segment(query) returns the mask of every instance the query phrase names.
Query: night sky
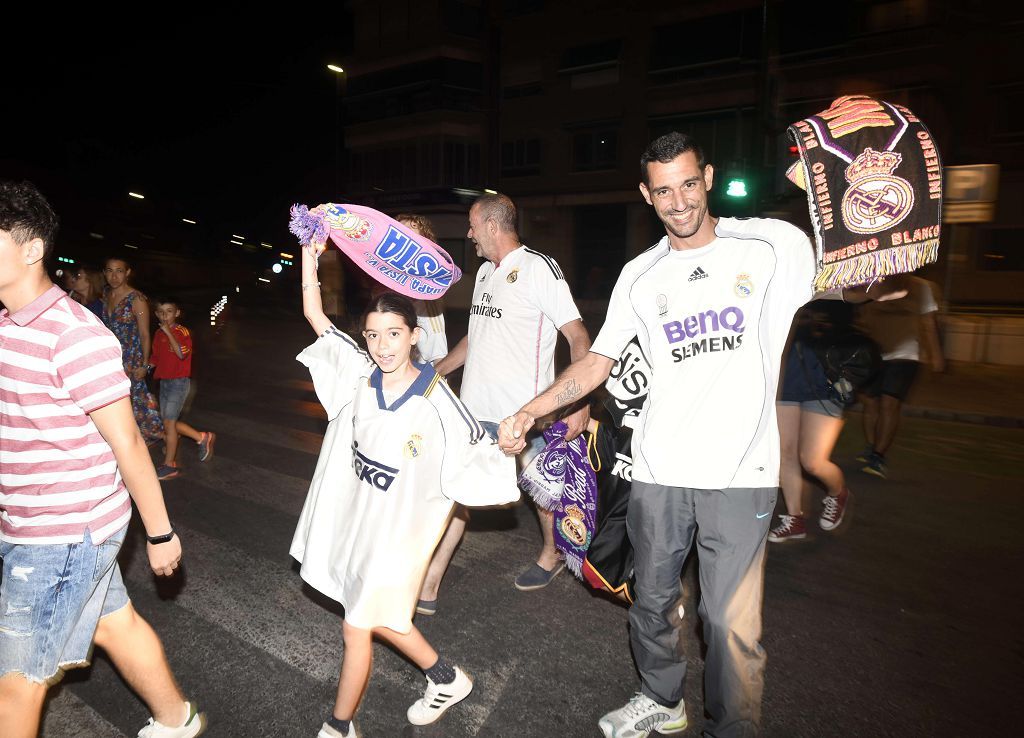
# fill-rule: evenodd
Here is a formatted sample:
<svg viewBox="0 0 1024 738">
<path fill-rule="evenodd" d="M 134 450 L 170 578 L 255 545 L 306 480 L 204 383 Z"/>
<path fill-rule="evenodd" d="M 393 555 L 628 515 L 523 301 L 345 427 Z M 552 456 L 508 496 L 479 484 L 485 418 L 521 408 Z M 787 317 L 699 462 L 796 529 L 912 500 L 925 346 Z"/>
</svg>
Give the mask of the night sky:
<svg viewBox="0 0 1024 738">
<path fill-rule="evenodd" d="M 332 187 L 335 78 L 325 64 L 342 60 L 350 44 L 349 26 L 341 13 L 331 18 L 289 17 L 286 13 L 262 19 L 180 17 L 122 31 L 126 18 L 89 15 L 74 19 L 62 16 L 61 29 L 26 23 L 38 37 L 26 40 L 9 24 L 1 45 L 5 128 L 0 147 L 0 176 L 6 179 L 32 179 L 50 199 L 62 218 L 65 238 L 87 233 L 110 216 L 144 217 L 157 233 L 186 217 L 200 221 L 211 238 L 222 230 L 246 235 L 247 241 L 291 242 L 286 228 L 290 203 L 328 201 Z M 128 190 L 146 194 L 145 203 L 127 197 Z"/>
</svg>

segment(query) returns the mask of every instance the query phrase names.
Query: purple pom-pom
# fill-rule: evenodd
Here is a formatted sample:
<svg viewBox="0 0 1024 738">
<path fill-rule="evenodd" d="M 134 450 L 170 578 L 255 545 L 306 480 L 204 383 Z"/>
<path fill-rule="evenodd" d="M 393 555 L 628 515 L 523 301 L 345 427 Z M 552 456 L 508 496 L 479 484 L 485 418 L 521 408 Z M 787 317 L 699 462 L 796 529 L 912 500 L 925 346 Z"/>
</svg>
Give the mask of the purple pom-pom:
<svg viewBox="0 0 1024 738">
<path fill-rule="evenodd" d="M 295 203 L 290 210 L 291 217 L 288 230 L 297 237 L 301 245 L 305 246 L 311 244 L 323 245 L 329 237 L 329 229 L 324 220 L 322 213 L 316 212 L 311 212 L 307 206 Z"/>
</svg>

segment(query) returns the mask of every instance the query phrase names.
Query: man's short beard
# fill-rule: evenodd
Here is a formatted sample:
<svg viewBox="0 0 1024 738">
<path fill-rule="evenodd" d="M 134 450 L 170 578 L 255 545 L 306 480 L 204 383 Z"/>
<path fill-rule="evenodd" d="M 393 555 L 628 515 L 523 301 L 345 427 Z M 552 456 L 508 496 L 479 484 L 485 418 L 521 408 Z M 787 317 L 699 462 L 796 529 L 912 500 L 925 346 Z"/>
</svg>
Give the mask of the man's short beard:
<svg viewBox="0 0 1024 738">
<path fill-rule="evenodd" d="M 704 220 L 707 216 L 707 211 L 705 208 L 698 216 L 690 232 L 679 232 L 672 227 L 670 218 L 663 219 L 663 223 L 667 231 L 674 237 L 684 239 L 689 238 L 696 234 L 700 229 Z"/>
<path fill-rule="evenodd" d="M 670 225 L 666 223 L 665 226 L 668 231 L 672 235 L 677 238 L 683 238 L 683 239 L 692 237 L 700 228 L 700 224 L 697 224 L 691 231 L 687 232 L 680 232 L 673 229 Z"/>
</svg>

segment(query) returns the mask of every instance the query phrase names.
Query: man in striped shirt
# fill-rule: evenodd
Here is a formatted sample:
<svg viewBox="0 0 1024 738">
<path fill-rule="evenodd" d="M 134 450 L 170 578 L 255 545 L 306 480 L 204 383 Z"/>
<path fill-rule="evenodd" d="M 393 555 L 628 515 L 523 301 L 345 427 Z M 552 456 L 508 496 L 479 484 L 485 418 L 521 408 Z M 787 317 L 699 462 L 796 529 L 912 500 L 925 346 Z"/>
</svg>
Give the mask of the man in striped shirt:
<svg viewBox="0 0 1024 738">
<path fill-rule="evenodd" d="M 156 634 L 131 606 L 116 560 L 135 501 L 146 532 L 148 561 L 156 574 L 172 575 L 181 558 L 181 545 L 171 526 L 149 453 L 134 420 L 118 341 L 91 312 L 70 299 L 49 280 L 44 266 L 57 229 L 57 218 L 43 196 L 29 183 L 0 182 L 0 339 L 0 556 L 4 564 L 0 587 L 0 735 L 10 738 L 36 736 L 47 686 L 59 680 L 64 669 L 88 664 L 93 642 L 105 649 L 123 678 L 143 698 L 154 716 L 139 735 L 154 738 L 187 738 L 201 733 L 204 719 L 181 695 Z"/>
</svg>

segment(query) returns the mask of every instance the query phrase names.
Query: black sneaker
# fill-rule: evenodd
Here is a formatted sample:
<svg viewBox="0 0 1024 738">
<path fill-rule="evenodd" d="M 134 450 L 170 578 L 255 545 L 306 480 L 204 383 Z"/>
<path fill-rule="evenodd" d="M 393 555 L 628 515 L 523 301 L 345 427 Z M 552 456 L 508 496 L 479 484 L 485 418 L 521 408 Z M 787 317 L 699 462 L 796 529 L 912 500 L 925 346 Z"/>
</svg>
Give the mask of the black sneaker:
<svg viewBox="0 0 1024 738">
<path fill-rule="evenodd" d="M 884 456 L 873 451 L 866 464 L 862 467 L 861 471 L 878 477 L 883 479 L 887 479 L 887 469 Z"/>
</svg>

